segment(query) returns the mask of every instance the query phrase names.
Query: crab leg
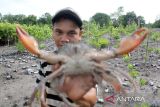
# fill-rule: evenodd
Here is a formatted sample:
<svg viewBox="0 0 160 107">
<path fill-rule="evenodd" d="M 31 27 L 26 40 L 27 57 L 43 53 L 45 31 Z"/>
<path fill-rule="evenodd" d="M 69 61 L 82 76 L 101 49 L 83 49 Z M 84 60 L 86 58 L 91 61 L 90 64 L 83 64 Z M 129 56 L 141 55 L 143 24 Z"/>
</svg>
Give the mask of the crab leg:
<svg viewBox="0 0 160 107">
<path fill-rule="evenodd" d="M 128 79 L 128 80 L 133 86 L 133 92 L 136 92 L 137 90 L 137 86 L 138 86 L 134 81 L 128 74 L 121 71 L 117 71 L 122 75 L 127 79 Z"/>
<path fill-rule="evenodd" d="M 37 92 L 38 94 L 38 89 L 39 91 L 38 87 L 35 87 L 33 92 L 32 93 L 30 98 L 28 102 L 27 103 L 29 107 L 32 107 L 32 104 L 36 95 Z"/>
<path fill-rule="evenodd" d="M 56 78 L 58 76 L 62 75 L 63 73 L 64 66 L 61 66 L 60 68 L 53 72 L 48 76 L 40 81 L 40 82 L 37 87 L 38 88 L 42 88 L 40 87 L 48 81 L 48 80 L 52 80 Z"/>
<path fill-rule="evenodd" d="M 44 89 L 43 88 L 45 87 L 44 84 L 47 80 L 53 79 L 62 74 L 64 73 L 62 72 L 65 66 L 62 65 L 59 69 L 50 74 L 49 76 L 44 79 L 44 81 L 42 81 L 42 93 L 41 100 L 44 105 L 46 104 L 44 98 L 44 92 L 43 94 L 44 90 L 43 92 Z M 66 104 L 70 107 L 80 107 L 78 105 L 70 103 L 65 97 L 62 93 L 59 93 L 60 96 Z M 47 107 L 48 107 L 48 106 L 47 105 Z"/>
<path fill-rule="evenodd" d="M 53 79 L 60 75 L 61 75 L 62 71 L 64 67 L 65 66 L 61 66 L 61 67 L 52 73 L 47 77 L 40 81 L 40 82 L 37 87 L 35 87 L 34 91 L 33 91 L 30 99 L 29 102 L 28 101 L 30 107 L 32 107 L 32 103 L 34 100 L 35 96 L 39 89 L 41 92 L 41 98 L 40 99 L 43 105 L 47 105 L 45 103 L 45 99 L 44 94 L 45 96 L 45 90 L 44 92 L 45 88 L 45 84 L 48 80 Z"/>
<path fill-rule="evenodd" d="M 40 99 L 41 101 L 41 106 L 44 107 L 50 107 L 46 104 L 45 99 L 45 84 L 43 84 L 41 88 L 41 95 Z"/>
<path fill-rule="evenodd" d="M 139 29 L 133 33 L 131 37 L 127 37 L 127 38 L 121 40 L 119 48 L 114 50 L 105 50 L 98 52 L 91 52 L 86 54 L 86 56 L 92 59 L 99 61 L 107 60 L 113 58 L 117 57 L 121 55 L 127 54 L 132 51 L 141 44 L 148 34 L 149 33 L 148 29 L 144 28 L 141 28 Z"/>
<path fill-rule="evenodd" d="M 124 91 L 121 84 L 119 80 L 114 74 L 109 71 L 105 72 L 103 71 L 106 71 L 104 67 L 100 64 L 96 63 L 97 64 L 94 64 L 97 68 L 96 72 L 97 70 L 100 74 L 101 73 L 102 78 L 107 82 L 111 84 L 115 90 L 115 91 L 119 93 L 120 92 L 124 92 Z"/>
<path fill-rule="evenodd" d="M 32 37 L 23 29 L 19 26 L 17 26 L 16 29 L 17 34 L 19 39 L 25 48 L 31 53 L 39 57 L 40 58 L 45 60 L 51 64 L 54 64 L 60 62 L 66 62 L 68 58 L 67 56 L 61 55 L 56 55 L 52 53 L 48 53 L 44 51 L 38 49 L 38 44 L 36 40 Z"/>
<path fill-rule="evenodd" d="M 122 86 L 119 81 L 117 77 L 113 75 L 112 74 L 108 75 L 104 73 L 102 75 L 104 80 L 107 82 L 111 83 L 111 84 L 114 88 L 116 92 L 123 92 L 123 90 Z"/>
</svg>

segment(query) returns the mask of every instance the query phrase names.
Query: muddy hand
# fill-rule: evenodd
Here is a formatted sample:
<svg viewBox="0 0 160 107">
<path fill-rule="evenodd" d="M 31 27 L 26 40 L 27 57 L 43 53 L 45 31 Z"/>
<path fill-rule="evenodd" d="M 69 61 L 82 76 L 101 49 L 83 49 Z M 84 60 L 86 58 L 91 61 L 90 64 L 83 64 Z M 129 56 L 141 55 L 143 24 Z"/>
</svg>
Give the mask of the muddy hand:
<svg viewBox="0 0 160 107">
<path fill-rule="evenodd" d="M 39 54 L 38 44 L 35 39 L 28 34 L 24 29 L 17 25 L 16 28 L 16 32 L 18 36 L 19 39 L 25 48 L 31 53 L 38 56 Z"/>
<path fill-rule="evenodd" d="M 116 50 L 116 54 L 119 55 L 127 54 L 132 51 L 142 43 L 143 41 L 147 36 L 149 32 L 148 29 L 145 28 L 141 28 L 139 29 L 132 34 L 131 37 L 127 37 L 127 38 L 121 40 L 119 48 Z"/>
</svg>

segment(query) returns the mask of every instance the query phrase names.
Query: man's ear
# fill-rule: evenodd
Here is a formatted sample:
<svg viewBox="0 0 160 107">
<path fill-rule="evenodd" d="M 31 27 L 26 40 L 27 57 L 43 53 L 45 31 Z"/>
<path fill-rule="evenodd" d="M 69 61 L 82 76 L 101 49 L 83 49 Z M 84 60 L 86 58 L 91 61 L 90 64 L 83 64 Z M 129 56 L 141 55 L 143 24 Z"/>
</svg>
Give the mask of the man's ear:
<svg viewBox="0 0 160 107">
<path fill-rule="evenodd" d="M 80 41 L 82 38 L 83 34 L 83 30 L 80 30 L 79 39 Z"/>
</svg>

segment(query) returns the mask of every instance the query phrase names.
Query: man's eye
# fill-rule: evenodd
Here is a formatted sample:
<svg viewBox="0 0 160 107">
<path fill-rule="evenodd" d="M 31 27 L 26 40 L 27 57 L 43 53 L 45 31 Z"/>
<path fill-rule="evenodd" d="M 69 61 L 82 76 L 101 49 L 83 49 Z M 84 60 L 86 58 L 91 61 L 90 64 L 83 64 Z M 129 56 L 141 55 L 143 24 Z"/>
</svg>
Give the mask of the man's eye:
<svg viewBox="0 0 160 107">
<path fill-rule="evenodd" d="M 63 32 L 56 31 L 56 33 L 55 31 L 56 35 L 61 35 L 62 33 Z"/>
<path fill-rule="evenodd" d="M 77 33 L 75 32 L 70 32 L 68 34 L 71 36 L 73 36 Z"/>
</svg>

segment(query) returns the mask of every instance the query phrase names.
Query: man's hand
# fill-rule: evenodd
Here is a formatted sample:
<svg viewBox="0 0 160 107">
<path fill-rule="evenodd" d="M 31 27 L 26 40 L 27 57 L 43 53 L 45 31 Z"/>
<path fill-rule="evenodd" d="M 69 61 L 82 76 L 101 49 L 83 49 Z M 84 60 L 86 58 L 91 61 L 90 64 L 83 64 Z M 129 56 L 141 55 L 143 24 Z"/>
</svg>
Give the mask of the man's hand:
<svg viewBox="0 0 160 107">
<path fill-rule="evenodd" d="M 90 104 L 88 105 L 92 105 L 87 107 L 93 107 L 91 106 L 95 104 L 97 100 L 96 93 L 96 89 L 92 87 L 95 87 L 95 84 L 93 76 L 89 75 L 85 74 L 87 75 L 85 75 L 69 76 L 64 79 L 64 83 L 61 87 L 60 85 L 60 90 L 67 94 L 67 95 L 71 100 L 76 101 L 76 102 L 84 107 L 83 105 Z M 59 68 L 61 66 L 58 64 L 54 65 L 56 66 L 52 66 L 52 70 L 53 68 L 54 70 Z"/>
</svg>

